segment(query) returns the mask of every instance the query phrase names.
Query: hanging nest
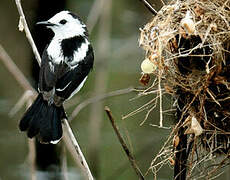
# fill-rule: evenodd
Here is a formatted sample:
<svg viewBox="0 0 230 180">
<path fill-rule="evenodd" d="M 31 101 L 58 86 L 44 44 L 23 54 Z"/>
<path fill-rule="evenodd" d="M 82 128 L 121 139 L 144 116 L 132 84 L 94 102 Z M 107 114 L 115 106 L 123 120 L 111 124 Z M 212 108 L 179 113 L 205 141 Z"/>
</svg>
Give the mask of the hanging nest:
<svg viewBox="0 0 230 180">
<path fill-rule="evenodd" d="M 164 6 L 153 19 L 141 30 L 140 45 L 146 52 L 145 60 L 142 62 L 141 67 L 144 74 L 141 79 L 142 84 L 147 85 L 150 77 L 157 77 L 158 82 L 164 87 L 164 91 L 171 95 L 175 99 L 177 108 L 181 113 L 177 123 L 181 123 L 174 130 L 174 135 L 177 133 L 179 128 L 185 128 L 185 134 L 191 134 L 188 138 L 193 136 L 194 146 L 201 151 L 205 151 L 212 156 L 219 154 L 228 156 L 230 148 L 230 0 L 189 0 L 181 1 L 175 0 Z M 195 162 L 194 157 L 191 161 Z M 225 164 L 221 161 L 222 165 Z"/>
</svg>

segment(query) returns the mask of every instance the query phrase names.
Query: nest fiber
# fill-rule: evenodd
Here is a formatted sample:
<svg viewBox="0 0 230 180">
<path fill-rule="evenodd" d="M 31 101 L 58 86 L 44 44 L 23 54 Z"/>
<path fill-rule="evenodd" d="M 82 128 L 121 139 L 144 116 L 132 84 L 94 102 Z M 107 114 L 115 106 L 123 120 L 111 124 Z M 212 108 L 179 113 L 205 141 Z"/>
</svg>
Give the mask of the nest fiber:
<svg viewBox="0 0 230 180">
<path fill-rule="evenodd" d="M 140 45 L 146 52 L 146 58 L 154 68 L 147 68 L 143 65 L 143 72 L 151 76 L 157 76 L 165 91 L 173 96 L 176 101 L 177 109 L 181 111 L 181 116 L 177 121 L 182 121 L 182 125 L 177 127 L 187 127 L 185 134 L 191 134 L 195 137 L 200 139 L 200 145 L 208 152 L 215 154 L 225 154 L 229 153 L 230 145 L 230 0 L 186 0 L 184 1 L 171 1 L 170 4 L 163 6 L 156 16 L 141 30 Z M 148 71 L 144 72 L 146 68 Z"/>
</svg>

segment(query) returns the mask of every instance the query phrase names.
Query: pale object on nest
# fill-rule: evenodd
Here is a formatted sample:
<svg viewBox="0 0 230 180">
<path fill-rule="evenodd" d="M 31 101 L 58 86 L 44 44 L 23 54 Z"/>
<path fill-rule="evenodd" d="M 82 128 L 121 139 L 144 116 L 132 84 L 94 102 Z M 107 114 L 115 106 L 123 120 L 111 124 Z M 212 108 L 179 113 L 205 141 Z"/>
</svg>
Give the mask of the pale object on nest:
<svg viewBox="0 0 230 180">
<path fill-rule="evenodd" d="M 178 135 L 175 135 L 173 139 L 173 147 L 175 148 L 179 145 L 180 139 Z"/>
<path fill-rule="evenodd" d="M 187 11 L 185 18 L 184 17 L 181 21 L 181 25 L 187 32 L 187 33 L 191 35 L 192 34 L 194 34 L 195 30 L 195 24 L 193 20 L 192 19 L 190 11 Z"/>
<path fill-rule="evenodd" d="M 157 66 L 147 58 L 142 62 L 141 67 L 142 71 L 147 74 L 153 73 L 157 68 Z"/>
<path fill-rule="evenodd" d="M 194 134 L 196 138 L 198 136 L 199 136 L 203 133 L 203 129 L 200 124 L 197 120 L 196 117 L 192 116 L 192 118 L 190 117 L 188 118 L 191 118 L 189 123 L 188 121 L 186 125 L 190 124 L 191 122 L 191 126 L 190 126 L 186 129 L 185 134 Z"/>
</svg>

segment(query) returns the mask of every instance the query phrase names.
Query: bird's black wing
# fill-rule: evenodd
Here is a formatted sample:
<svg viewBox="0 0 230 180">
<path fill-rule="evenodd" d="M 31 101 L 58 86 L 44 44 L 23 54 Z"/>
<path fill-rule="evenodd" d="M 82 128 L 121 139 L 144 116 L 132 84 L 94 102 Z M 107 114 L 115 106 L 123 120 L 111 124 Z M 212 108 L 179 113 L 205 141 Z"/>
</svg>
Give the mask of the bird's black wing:
<svg viewBox="0 0 230 180">
<path fill-rule="evenodd" d="M 81 84 L 88 75 L 90 71 L 93 67 L 94 57 L 93 50 L 91 46 L 90 44 L 88 50 L 84 59 L 79 62 L 78 63 L 74 68 L 71 68 L 59 78 L 57 80 L 55 87 L 56 91 L 55 94 L 60 97 L 66 99 L 68 99 L 72 94 Z"/>
<path fill-rule="evenodd" d="M 70 71 L 70 67 L 65 63 L 63 61 L 59 64 L 57 64 L 53 63 L 52 58 L 47 54 L 47 50 L 46 50 L 43 52 L 41 65 L 39 79 L 39 90 L 45 92 L 43 91 L 47 92 L 53 89 L 56 85 L 58 79 L 63 76 Z"/>
<path fill-rule="evenodd" d="M 54 68 L 56 69 L 55 65 L 52 62 L 52 60 L 50 56 L 48 56 L 46 48 L 43 53 L 42 57 L 41 68 L 40 66 L 39 83 L 39 89 L 42 93 L 44 91 L 48 91 L 52 90 L 56 83 L 57 77 L 56 72 L 55 74 Z"/>
</svg>

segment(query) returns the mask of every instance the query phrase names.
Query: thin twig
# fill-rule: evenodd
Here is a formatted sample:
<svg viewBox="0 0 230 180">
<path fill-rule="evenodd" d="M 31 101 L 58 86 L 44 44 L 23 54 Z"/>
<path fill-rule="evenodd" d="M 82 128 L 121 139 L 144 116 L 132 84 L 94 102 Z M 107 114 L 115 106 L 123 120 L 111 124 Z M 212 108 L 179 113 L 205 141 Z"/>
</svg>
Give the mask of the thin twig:
<svg viewBox="0 0 230 180">
<path fill-rule="evenodd" d="M 163 106 L 162 108 L 163 104 L 162 94 L 161 87 L 161 76 L 159 76 L 159 82 L 158 86 L 159 90 L 159 104 L 160 108 L 159 106 L 160 110 L 160 122 L 159 123 L 160 127 L 163 127 Z"/>
<path fill-rule="evenodd" d="M 110 110 L 109 107 L 106 106 L 105 109 L 106 112 L 108 117 L 109 117 L 110 121 L 115 132 L 118 138 L 120 143 L 121 143 L 122 147 L 126 154 L 133 168 L 140 180 L 144 180 L 144 177 L 137 164 L 134 157 L 128 148 L 124 140 L 121 135 L 117 126 L 115 123 L 114 119 Z"/>
<path fill-rule="evenodd" d="M 93 177 L 86 161 L 83 154 L 80 149 L 80 148 L 72 131 L 67 120 L 68 119 L 63 119 L 65 130 L 67 131 L 68 135 L 71 140 L 72 144 L 75 148 L 76 152 L 77 152 L 79 161 L 80 161 L 83 168 L 87 175 L 88 179 L 89 180 L 93 180 Z M 21 4 L 20 0 L 15 0 L 20 17 L 21 22 L 22 21 L 24 28 L 26 36 L 31 45 L 32 48 L 35 56 L 39 65 L 41 65 L 41 59 L 36 46 L 32 37 L 26 21 Z"/>
<path fill-rule="evenodd" d="M 162 0 L 160 0 L 163 5 L 165 5 L 165 2 Z"/>
<path fill-rule="evenodd" d="M 24 92 L 24 93 L 15 105 L 10 111 L 9 113 L 8 113 L 10 117 L 13 117 L 21 108 L 21 106 L 22 108 L 25 103 L 26 105 L 26 102 L 29 102 L 27 101 L 35 95 L 31 92 L 33 91 L 27 90 L 25 91 Z"/>
<path fill-rule="evenodd" d="M 105 94 L 99 95 L 98 96 L 87 99 L 78 105 L 77 106 L 74 110 L 69 118 L 69 121 L 73 120 L 78 114 L 81 110 L 90 104 L 95 103 L 102 100 L 107 98 L 110 97 L 117 96 L 129 93 L 135 90 L 131 87 L 129 88 L 123 89 L 110 92 Z"/>
<path fill-rule="evenodd" d="M 28 154 L 29 160 L 31 171 L 30 170 L 31 174 L 31 180 L 35 180 L 37 179 L 36 174 L 36 153 L 35 144 L 35 140 L 33 139 L 28 139 L 29 155 Z M 27 110 L 32 104 L 32 102 L 29 98 L 27 101 Z"/>
<path fill-rule="evenodd" d="M 4 49 L 0 43 L 0 59 L 4 64 L 8 70 L 14 77 L 17 81 L 23 88 L 25 91 L 28 90 L 32 91 L 33 93 L 37 93 L 36 92 L 33 87 L 32 88 L 30 84 L 27 80 L 23 74 L 18 68 L 15 64 L 14 62 Z"/>
<path fill-rule="evenodd" d="M 68 135 L 69 136 L 71 141 L 74 146 L 76 152 L 77 152 L 78 157 L 79 161 L 80 159 L 81 165 L 83 168 L 85 172 L 86 173 L 89 180 L 93 180 L 93 177 L 90 170 L 89 169 L 88 165 L 85 158 L 84 157 L 84 156 L 77 141 L 76 140 L 76 139 L 70 126 L 67 120 L 68 119 L 64 119 L 63 121 L 63 125 L 66 133 L 67 131 Z"/>
<path fill-rule="evenodd" d="M 86 171 L 83 169 L 86 169 L 82 166 L 80 161 L 79 160 L 78 155 L 79 157 L 77 150 L 76 152 L 74 145 L 73 147 L 72 141 L 68 135 L 68 132 L 67 131 L 63 131 L 63 136 L 62 140 L 64 143 L 66 148 L 72 157 L 72 159 L 74 162 L 76 166 L 76 167 L 80 167 L 83 173 L 84 172 Z M 84 176 L 84 179 L 88 179 L 88 177 L 86 173 L 81 174 Z"/>
<path fill-rule="evenodd" d="M 158 13 L 153 7 L 147 0 L 140 0 L 147 8 L 152 14 L 156 15 Z"/>
<path fill-rule="evenodd" d="M 68 175 L 67 159 L 66 148 L 65 146 L 64 146 L 62 146 L 62 159 L 61 157 L 62 164 L 61 162 L 62 166 L 61 167 L 63 176 L 63 180 L 69 180 Z"/>
<path fill-rule="evenodd" d="M 211 178 L 212 173 L 213 174 L 222 167 L 225 162 L 229 160 L 230 154 L 230 153 L 228 153 L 225 158 L 221 161 L 217 167 L 212 170 L 213 171 L 208 172 L 208 176 L 206 177 Z"/>
<path fill-rule="evenodd" d="M 38 51 L 33 39 L 28 26 L 26 20 L 21 4 L 21 1 L 19 0 L 15 0 L 16 5 L 18 10 L 18 12 L 20 16 L 20 20 L 23 25 L 24 31 L 29 42 L 31 46 L 34 53 L 35 57 L 36 58 L 39 65 L 40 67 L 41 63 L 41 58 Z"/>
<path fill-rule="evenodd" d="M 29 151 L 28 158 L 30 166 L 31 172 L 30 170 L 31 176 L 31 180 L 35 180 L 37 179 L 36 174 L 36 165 L 35 160 L 36 159 L 35 155 L 36 157 L 35 153 L 36 155 L 35 150 L 36 152 L 35 147 L 35 143 L 34 141 L 36 140 L 32 139 L 28 139 L 28 145 Z"/>
</svg>

